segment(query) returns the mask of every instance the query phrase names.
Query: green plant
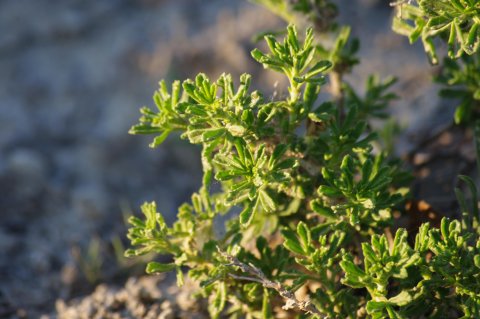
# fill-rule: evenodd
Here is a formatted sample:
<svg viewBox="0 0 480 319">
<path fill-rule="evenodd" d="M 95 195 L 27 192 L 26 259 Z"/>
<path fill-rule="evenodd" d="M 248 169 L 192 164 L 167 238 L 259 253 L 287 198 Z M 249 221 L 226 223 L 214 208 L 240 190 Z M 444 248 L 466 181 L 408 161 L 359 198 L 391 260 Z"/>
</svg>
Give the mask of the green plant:
<svg viewBox="0 0 480 319">
<path fill-rule="evenodd" d="M 454 119 L 457 124 L 463 123 L 467 123 L 471 124 L 479 118 L 480 104 L 480 74 L 478 71 L 480 68 L 480 54 L 476 53 L 470 56 L 464 55 L 458 60 L 445 59 L 442 71 L 436 78 L 437 82 L 443 85 L 440 95 L 445 98 L 451 98 L 459 100 L 459 104 L 456 108 Z"/>
<path fill-rule="evenodd" d="M 125 253 L 129 256 L 140 256 L 151 252 L 170 256 L 170 263 L 149 262 L 147 273 L 177 271 L 177 284 L 182 285 L 185 273 L 200 284 L 197 296 L 209 299 L 209 312 L 212 318 L 270 318 L 283 316 L 303 318 L 437 318 L 463 316 L 469 318 L 480 316 L 480 230 L 475 186 L 472 180 L 462 177 L 471 189 L 473 204 L 468 207 L 466 198 L 458 191 L 464 214 L 463 222 L 443 220 L 440 230 L 425 224 L 420 228 L 414 245 L 408 244 L 406 230 L 398 229 L 389 242 L 390 229 L 395 226 L 392 212 L 405 200 L 408 190 L 404 186 L 409 177 L 387 152 L 374 152 L 373 144 L 380 141 L 370 122 L 373 118 L 386 118 L 388 103 L 397 96 L 388 91 L 395 80 L 379 81 L 374 75 L 368 79 L 365 95 L 359 94 L 342 79 L 357 62 L 358 41 L 349 40 L 349 27 L 336 25 L 332 17 L 319 17 L 314 10 L 327 8 L 336 13 L 336 7 L 328 1 L 304 1 L 258 0 L 290 22 L 305 13 L 311 24 L 315 17 L 326 23 L 315 23 L 317 33 L 335 38 L 328 45 L 315 42 L 314 28 L 307 28 L 302 38 L 293 24 L 289 25 L 282 41 L 272 34 L 264 36 L 270 52 L 252 51 L 252 57 L 266 68 L 284 74 L 288 80 L 288 95 L 274 100 L 265 99 L 259 91 L 250 91 L 251 75 L 243 74 L 236 86 L 230 75 L 224 74 L 212 81 L 204 74 L 198 74 L 195 80 L 175 81 L 169 90 L 164 81 L 153 97 L 157 109 L 142 108 L 140 123 L 132 127 L 131 134 L 155 134 L 151 147 L 159 146 L 172 132 L 180 131 L 181 137 L 202 147 L 203 182 L 198 192 L 178 210 L 177 221 L 171 226 L 167 225 L 153 202 L 142 205 L 143 218 L 131 217 L 128 236 L 134 246 Z M 327 83 L 326 74 L 330 79 L 329 92 L 331 98 L 319 100 L 319 93 Z"/>
<path fill-rule="evenodd" d="M 440 74 L 435 80 L 445 86 L 440 92 L 442 97 L 460 99 L 460 104 L 456 107 L 455 118 L 455 123 L 471 123 L 478 119 L 480 92 L 480 79 L 478 73 L 479 66 L 480 24 L 480 2 L 476 0 L 423 0 L 413 2 L 400 1 L 393 4 L 399 7 L 398 15 L 394 18 L 392 26 L 393 30 L 400 34 L 408 36 L 411 44 L 421 38 L 425 49 L 432 63 L 437 65 L 438 61 L 437 47 L 444 43 L 447 47 L 448 57 L 444 59 L 444 65 Z M 433 39 L 437 37 L 441 40 L 435 44 Z"/>
<path fill-rule="evenodd" d="M 471 233 L 461 228 L 460 222 L 456 221 L 451 222 L 444 218 L 440 229 L 430 228 L 428 224 L 422 225 L 416 238 L 413 249 L 407 242 L 407 232 L 402 229 L 398 230 L 394 239 L 393 244 L 389 245 L 385 236 L 374 235 L 370 243 L 362 242 L 362 250 L 364 257 L 364 270 L 354 264 L 353 257 L 349 254 L 344 255 L 341 266 L 345 273 L 343 283 L 354 288 L 366 288 L 371 299 L 366 303 L 366 310 L 374 318 L 417 318 L 421 316 L 431 318 L 452 318 L 457 317 L 459 312 L 463 312 L 463 318 L 476 318 L 480 316 L 480 282 L 479 278 L 480 266 L 480 243 L 478 233 Z"/>
<path fill-rule="evenodd" d="M 458 58 L 464 53 L 471 55 L 479 50 L 480 38 L 480 7 L 477 0 L 423 0 L 413 1 L 409 1 L 398 1 L 393 5 L 399 5 L 401 9 L 393 21 L 393 30 L 409 37 L 410 42 L 415 42 L 419 39 L 422 40 L 425 50 L 428 54 L 431 61 L 435 64 L 438 62 L 436 47 L 433 41 L 433 37 L 439 37 L 447 41 L 449 58 Z"/>
</svg>

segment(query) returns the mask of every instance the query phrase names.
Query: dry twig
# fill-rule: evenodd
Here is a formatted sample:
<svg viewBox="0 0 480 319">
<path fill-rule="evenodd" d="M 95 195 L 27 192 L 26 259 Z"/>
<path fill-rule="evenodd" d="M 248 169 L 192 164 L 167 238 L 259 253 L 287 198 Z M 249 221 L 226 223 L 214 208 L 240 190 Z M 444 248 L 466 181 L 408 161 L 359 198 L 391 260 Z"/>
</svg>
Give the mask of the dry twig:
<svg viewBox="0 0 480 319">
<path fill-rule="evenodd" d="M 295 294 L 284 287 L 280 283 L 269 280 L 261 270 L 252 265 L 248 265 L 240 261 L 235 257 L 219 250 L 219 253 L 230 262 L 229 266 L 239 267 L 242 272 L 250 274 L 255 277 L 241 276 L 233 274 L 229 274 L 230 277 L 239 280 L 245 280 L 260 283 L 266 288 L 270 288 L 276 290 L 286 301 L 285 305 L 282 308 L 286 310 L 297 308 L 304 312 L 317 316 L 323 319 L 328 319 L 328 317 L 321 313 L 314 304 L 312 304 L 309 300 L 305 301 L 301 301 L 296 298 Z"/>
</svg>

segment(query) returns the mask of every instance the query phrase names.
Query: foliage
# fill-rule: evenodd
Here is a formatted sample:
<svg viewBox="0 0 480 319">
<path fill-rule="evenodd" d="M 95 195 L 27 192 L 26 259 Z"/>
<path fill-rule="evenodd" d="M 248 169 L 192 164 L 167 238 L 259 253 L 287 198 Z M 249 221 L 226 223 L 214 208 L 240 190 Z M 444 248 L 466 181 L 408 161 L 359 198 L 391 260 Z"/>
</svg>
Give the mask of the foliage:
<svg viewBox="0 0 480 319">
<path fill-rule="evenodd" d="M 456 310 L 461 310 L 464 314 L 463 318 L 475 318 L 480 316 L 480 280 L 478 276 L 480 269 L 480 243 L 478 230 L 473 234 L 461 228 L 460 221 L 449 221 L 443 218 L 440 229 L 432 228 L 427 224 L 421 226 L 416 238 L 414 248 L 410 247 L 407 241 L 407 232 L 402 229 L 398 230 L 392 245 L 389 245 L 385 236 L 373 235 L 371 243 L 362 243 L 362 250 L 364 257 L 364 270 L 353 263 L 353 257 L 349 254 L 344 255 L 340 266 L 345 272 L 343 283 L 354 288 L 366 288 L 370 296 L 366 306 L 367 312 L 374 318 L 409 318 L 422 316 L 430 318 L 442 318 L 455 316 Z"/>
<path fill-rule="evenodd" d="M 480 94 L 480 84 L 478 72 L 479 68 L 480 24 L 480 2 L 476 0 L 420 0 L 415 3 L 400 1 L 394 4 L 399 6 L 398 16 L 394 18 L 392 26 L 397 33 L 408 36 L 412 43 L 421 38 L 425 49 L 432 63 L 437 64 L 438 60 L 437 48 L 439 44 L 434 42 L 433 38 L 437 37 L 448 46 L 448 58 L 444 59 L 444 66 L 436 80 L 446 86 L 440 91 L 441 97 L 454 98 L 461 100 L 455 111 L 455 120 L 457 124 L 464 123 L 473 124 L 478 118 L 478 113 Z"/>
<path fill-rule="evenodd" d="M 433 38 L 437 36 L 447 41 L 448 47 L 448 54 L 450 58 L 458 58 L 464 53 L 471 55 L 478 51 L 480 43 L 480 7 L 478 0 L 419 0 L 414 4 L 410 1 L 399 1 L 398 3 L 401 7 L 398 16 L 393 19 L 393 30 L 400 34 L 407 36 L 411 43 L 421 40 L 428 55 L 432 63 L 436 64 L 438 60 L 436 49 Z"/>
<path fill-rule="evenodd" d="M 457 191 L 463 212 L 463 222 L 443 220 L 440 229 L 422 224 L 412 247 L 405 230 L 398 228 L 393 239 L 388 236 L 394 224 L 393 211 L 398 209 L 408 194 L 405 184 L 408 177 L 396 160 L 381 151 L 374 151 L 373 144 L 379 141 L 370 120 L 387 118 L 387 106 L 396 96 L 389 91 L 395 80 L 391 78 L 381 82 L 376 76 L 368 77 L 365 94 L 360 94 L 341 78 L 357 63 L 358 42 L 350 39 L 350 28 L 329 20 L 324 28 L 315 27 L 315 32 L 335 37 L 329 45 L 315 42 L 313 27 L 300 35 L 293 23 L 283 32 L 265 35 L 268 53 L 254 48 L 251 56 L 266 68 L 282 74 L 288 79 L 288 95 L 266 100 L 261 92 L 251 90 L 252 76 L 243 73 L 236 86 L 231 75 L 223 74 L 215 81 L 200 73 L 194 80 L 175 81 L 169 89 L 163 80 L 153 98 L 157 109 L 142 108 L 139 124 L 132 127 L 130 134 L 155 134 L 151 147 L 158 147 L 173 132 L 180 132 L 182 138 L 200 146 L 204 178 L 200 189 L 178 209 L 177 221 L 169 227 L 153 201 L 142 206 L 143 217 L 131 216 L 128 236 L 134 246 L 125 253 L 130 257 L 153 253 L 169 256 L 170 263 L 151 261 L 147 266 L 147 273 L 176 271 L 178 285 L 183 285 L 185 274 L 199 283 L 198 297 L 208 298 L 210 317 L 251 318 L 295 317 L 302 318 L 411 318 L 479 317 L 480 228 L 475 185 L 471 179 L 462 177 L 472 193 L 472 204 L 468 206 L 466 197 Z M 311 23 L 314 8 L 337 8 L 325 1 L 256 0 L 288 20 L 303 13 Z M 463 85 L 471 95 L 470 83 L 476 79 L 473 70 L 470 77 L 457 76 L 456 81 L 444 83 Z M 418 7 L 406 3 L 402 13 L 409 17 Z M 429 44 L 433 35 L 427 31 L 432 21 L 416 33 L 426 32 L 425 41 Z M 327 85 L 328 74 L 330 98 L 319 92 Z M 442 12 L 435 4 L 428 13 L 433 16 Z M 472 64 L 466 59 L 465 68 Z"/>
<path fill-rule="evenodd" d="M 480 105 L 480 72 L 480 52 L 470 56 L 464 55 L 458 60 L 445 59 L 443 68 L 441 73 L 435 80 L 445 86 L 440 90 L 440 95 L 445 98 L 453 98 L 459 100 L 459 104 L 456 108 L 455 115 L 455 121 L 457 124 L 462 123 L 471 123 L 479 117 Z"/>
</svg>

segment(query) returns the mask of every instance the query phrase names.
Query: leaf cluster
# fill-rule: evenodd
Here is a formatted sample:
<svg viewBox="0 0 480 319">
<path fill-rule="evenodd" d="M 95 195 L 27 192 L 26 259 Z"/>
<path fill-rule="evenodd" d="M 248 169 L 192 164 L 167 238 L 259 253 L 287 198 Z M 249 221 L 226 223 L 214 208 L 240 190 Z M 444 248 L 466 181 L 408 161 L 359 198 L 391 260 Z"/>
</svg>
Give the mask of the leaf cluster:
<svg viewBox="0 0 480 319">
<path fill-rule="evenodd" d="M 292 23 L 284 32 L 265 34 L 268 51 L 252 50 L 252 57 L 267 69 L 283 74 L 288 80 L 287 95 L 265 100 L 266 94 L 252 90 L 252 76 L 243 73 L 237 84 L 227 73 L 212 81 L 206 74 L 198 74 L 193 80 L 175 81 L 169 89 L 163 80 L 153 98 L 156 108 L 142 107 L 139 123 L 129 131 L 133 134 L 154 134 L 151 148 L 162 144 L 172 132 L 179 132 L 182 139 L 201 147 L 203 182 L 199 190 L 178 209 L 177 219 L 170 228 L 154 202 L 141 206 L 143 217 L 131 217 L 128 236 L 134 246 L 125 253 L 130 256 L 140 256 L 151 252 L 164 256 L 163 262 L 153 261 L 147 265 L 147 273 L 176 271 L 178 285 L 183 284 L 185 274 L 200 284 L 195 296 L 208 299 L 208 310 L 212 318 L 270 318 L 279 317 L 312 318 L 439 318 L 461 316 L 472 318 L 480 316 L 480 228 L 475 185 L 472 180 L 462 176 L 472 195 L 471 206 L 459 189 L 457 193 L 463 212 L 463 222 L 443 219 L 440 229 L 422 225 L 412 246 L 404 229 L 397 230 L 394 237 L 388 236 L 394 223 L 393 214 L 408 195 L 408 189 L 403 187 L 407 176 L 396 160 L 373 148 L 379 137 L 370 120 L 387 118 L 387 106 L 396 96 L 390 90 L 396 79 L 379 80 L 375 75 L 368 78 L 364 95 L 360 94 L 341 78 L 357 63 L 358 41 L 350 40 L 350 27 L 338 27 L 333 21 L 337 8 L 328 1 L 255 0 L 292 22 L 294 14 L 304 14 L 315 23 L 315 31 L 333 38 L 329 46 L 315 42 L 313 27 L 300 34 Z M 452 56 L 465 52 L 470 54 L 477 49 L 476 1 L 458 0 L 402 4 L 402 15 L 396 19 L 395 27 L 415 41 L 421 37 L 432 58 L 436 58 L 432 37 L 448 37 Z M 444 92 L 466 99 L 476 95 L 478 81 L 472 56 L 463 58 L 465 65 L 449 64 L 441 81 L 460 88 Z M 331 97 L 319 93 L 327 86 Z M 471 110 L 466 109 L 459 118 L 464 119 Z"/>
<path fill-rule="evenodd" d="M 437 48 L 442 41 L 447 45 L 448 57 L 444 59 L 444 64 L 439 75 L 435 80 L 445 86 L 440 92 L 440 95 L 445 98 L 454 98 L 460 101 L 456 109 L 454 119 L 456 124 L 465 123 L 471 124 L 478 118 L 477 114 L 480 95 L 480 84 L 478 79 L 480 35 L 480 3 L 476 0 L 441 0 L 437 1 L 423 0 L 413 4 L 399 3 L 399 15 L 393 19 L 393 30 L 409 37 L 411 44 L 421 38 L 427 53 L 432 63 L 437 64 L 438 60 Z M 434 43 L 434 38 L 438 38 L 441 40 Z"/>
<path fill-rule="evenodd" d="M 459 221 L 450 221 L 444 218 L 441 223 L 440 229 L 432 228 L 427 224 L 423 224 L 420 228 L 413 248 L 407 243 L 407 232 L 403 229 L 398 229 L 392 244 L 389 244 L 385 235 L 374 235 L 370 243 L 362 243 L 362 251 L 364 256 L 363 269 L 355 264 L 353 256 L 349 254 L 344 255 L 340 266 L 345 272 L 345 276 L 342 282 L 350 287 L 367 289 L 369 296 L 366 306 L 366 311 L 373 318 L 418 318 L 422 317 L 437 318 L 453 317 L 459 313 L 463 313 L 463 318 L 472 318 L 480 316 L 480 284 L 478 275 L 480 270 L 480 245 L 478 229 L 473 233 L 463 230 Z"/>
<path fill-rule="evenodd" d="M 340 61 L 352 61 L 353 50 L 346 50 L 349 30 L 340 33 L 331 51 L 320 51 L 314 43 L 313 30 L 308 28 L 302 40 L 295 27 L 290 25 L 282 42 L 271 35 L 264 37 L 270 52 L 252 51 L 253 58 L 267 68 L 285 75 L 289 81 L 288 96 L 266 101 L 259 91 L 250 92 L 251 76 L 243 74 L 236 88 L 230 75 L 223 74 L 214 82 L 202 73 L 193 80 L 175 81 L 170 92 L 163 81 L 153 97 L 157 109 L 142 108 L 140 123 L 132 127 L 131 134 L 157 134 L 151 146 L 158 146 L 174 131 L 180 132 L 183 139 L 202 146 L 203 186 L 192 197 L 192 201 L 180 207 L 177 221 L 169 228 L 153 202 L 142 205 L 143 219 L 132 216 L 129 237 L 134 247 L 126 255 L 135 256 L 151 252 L 170 256 L 172 262 L 164 264 L 155 261 L 148 264 L 147 273 L 177 270 L 178 282 L 183 283 L 183 269 L 188 269 L 188 276 L 203 283 L 201 294 L 211 299 L 209 310 L 212 317 L 228 314 L 233 318 L 246 313 L 254 317 L 277 312 L 284 296 L 303 287 L 309 291 L 310 298 L 321 311 L 333 317 L 339 314 L 352 317 L 357 299 L 349 293 L 350 289 L 340 283 L 342 271 L 338 264 L 341 250 L 352 246 L 354 238 L 362 238 L 378 231 L 390 223 L 391 210 L 404 198 L 392 183 L 399 171 L 385 156 L 372 154 L 372 143 L 378 136 L 372 131 L 368 132 L 370 118 L 382 117 L 389 101 L 394 97 L 388 90 L 393 81 L 381 82 L 372 77 L 368 80 L 366 96 L 362 96 L 349 87 L 340 108 L 336 101 L 317 101 L 321 89 L 326 83 L 325 74 L 332 71 L 332 62 L 323 59 L 326 55 L 339 65 Z M 227 265 L 218 249 L 233 255 L 239 262 L 252 265 L 271 280 L 285 285 L 273 292 L 264 289 L 258 280 L 249 280 Z M 276 246 L 267 238 L 277 237 L 284 243 Z M 212 182 L 218 184 L 218 191 L 211 191 Z M 308 288 L 314 283 L 322 287 L 318 289 Z"/>
<path fill-rule="evenodd" d="M 476 0 L 417 0 L 415 4 L 408 2 L 399 4 L 399 8 L 398 16 L 393 19 L 393 30 L 398 33 L 407 36 L 411 43 L 421 40 L 428 55 L 432 63 L 438 63 L 438 57 L 436 47 L 433 40 L 436 36 L 446 40 L 448 47 L 448 54 L 450 58 L 458 58 L 465 53 L 471 55 L 478 51 L 480 43 L 480 3 Z"/>
<path fill-rule="evenodd" d="M 471 124 L 477 119 L 480 105 L 480 73 L 477 71 L 480 70 L 480 53 L 476 53 L 470 56 L 464 54 L 460 59 L 456 60 L 445 59 L 441 73 L 434 79 L 443 86 L 440 92 L 440 96 L 445 98 L 458 100 L 460 102 L 456 107 L 454 118 L 456 124 L 465 123 Z"/>
</svg>

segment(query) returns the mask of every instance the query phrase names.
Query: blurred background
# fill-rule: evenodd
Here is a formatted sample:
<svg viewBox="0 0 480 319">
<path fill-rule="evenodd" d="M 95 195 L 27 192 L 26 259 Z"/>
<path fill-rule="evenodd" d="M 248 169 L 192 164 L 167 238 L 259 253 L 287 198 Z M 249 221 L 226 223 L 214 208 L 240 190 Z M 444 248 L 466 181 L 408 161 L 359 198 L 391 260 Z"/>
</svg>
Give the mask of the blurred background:
<svg viewBox="0 0 480 319">
<path fill-rule="evenodd" d="M 129 277 L 144 271 L 120 256 L 126 243 L 124 217 L 136 212 L 143 201 L 156 201 L 160 210 L 173 222 L 177 207 L 199 187 L 201 170 L 198 149 L 173 136 L 162 147 L 153 150 L 147 147 L 152 137 L 131 136 L 126 133 L 139 117 L 138 108 L 144 105 L 152 106 L 151 98 L 160 78 L 168 80 L 190 78 L 200 71 L 214 78 L 224 72 L 232 73 L 236 79 L 243 72 L 253 73 L 253 86 L 268 95 L 273 93 L 275 83 L 284 81 L 271 71 L 266 72 L 250 58 L 250 51 L 255 45 L 252 40 L 260 31 L 280 29 L 285 24 L 267 10 L 241 0 L 0 0 L 0 146 L 0 318 L 75 317 L 74 312 L 66 312 L 73 298 L 86 298 L 100 282 L 104 290 L 124 285 Z M 361 63 L 347 79 L 361 92 L 368 74 L 393 75 L 400 78 L 394 89 L 401 98 L 391 108 L 401 126 L 408 127 L 398 140 L 397 151 L 402 154 L 412 148 L 411 134 L 423 134 L 439 123 L 450 121 L 453 108 L 431 115 L 442 106 L 430 81 L 432 70 L 420 46 L 409 46 L 406 38 L 392 34 L 390 20 L 393 13 L 386 0 L 339 1 L 342 22 L 353 26 L 352 33 L 361 40 Z"/>
</svg>

